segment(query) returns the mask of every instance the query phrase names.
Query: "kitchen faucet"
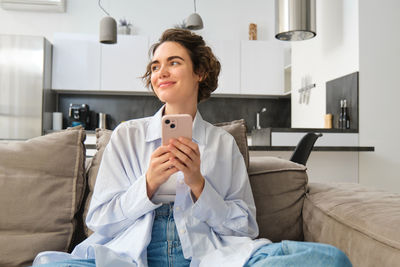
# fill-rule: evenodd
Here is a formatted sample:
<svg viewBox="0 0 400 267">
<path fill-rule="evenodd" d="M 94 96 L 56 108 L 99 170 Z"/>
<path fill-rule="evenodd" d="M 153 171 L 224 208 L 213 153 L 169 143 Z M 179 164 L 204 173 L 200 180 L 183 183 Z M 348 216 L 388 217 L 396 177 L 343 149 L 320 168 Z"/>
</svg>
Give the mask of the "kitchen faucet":
<svg viewBox="0 0 400 267">
<path fill-rule="evenodd" d="M 256 129 L 261 129 L 260 122 L 260 113 L 265 112 L 267 111 L 266 107 L 263 107 L 260 111 L 256 113 Z"/>
</svg>

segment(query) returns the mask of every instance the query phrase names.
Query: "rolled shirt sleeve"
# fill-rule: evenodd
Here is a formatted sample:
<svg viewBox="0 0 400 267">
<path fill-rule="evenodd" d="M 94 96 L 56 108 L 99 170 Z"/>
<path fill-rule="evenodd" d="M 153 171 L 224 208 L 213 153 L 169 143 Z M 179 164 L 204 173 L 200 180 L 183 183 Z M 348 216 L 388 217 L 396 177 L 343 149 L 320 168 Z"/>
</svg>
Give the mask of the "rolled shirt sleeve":
<svg viewBox="0 0 400 267">
<path fill-rule="evenodd" d="M 206 222 L 212 227 L 215 227 L 219 225 L 224 223 L 224 221 L 228 218 L 229 208 L 227 204 L 224 200 L 216 191 L 206 179 L 203 190 L 199 198 L 194 204 L 192 210 L 194 216 L 201 221 Z"/>
<path fill-rule="evenodd" d="M 135 184 L 130 187 L 121 197 L 121 201 L 122 211 L 124 212 L 125 216 L 133 220 L 135 220 L 145 214 L 154 210 L 162 205 L 162 203 L 158 204 L 153 203 L 148 197 L 147 193 L 146 180 L 145 175 L 142 175 Z"/>
</svg>

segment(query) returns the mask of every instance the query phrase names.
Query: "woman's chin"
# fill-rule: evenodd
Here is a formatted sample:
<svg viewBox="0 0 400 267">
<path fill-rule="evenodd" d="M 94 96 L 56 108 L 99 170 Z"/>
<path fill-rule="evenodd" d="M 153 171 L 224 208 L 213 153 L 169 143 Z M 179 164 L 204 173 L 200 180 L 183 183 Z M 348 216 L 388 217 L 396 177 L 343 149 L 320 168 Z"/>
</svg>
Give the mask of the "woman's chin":
<svg viewBox="0 0 400 267">
<path fill-rule="evenodd" d="M 174 104 L 181 103 L 185 105 L 186 105 L 193 102 L 195 104 L 197 101 L 197 94 L 196 96 L 188 95 L 183 95 L 182 92 L 178 92 L 174 90 L 165 90 L 160 92 L 160 91 L 156 94 L 159 100 L 164 103 Z"/>
<path fill-rule="evenodd" d="M 168 101 L 168 98 L 166 98 L 158 96 L 158 98 L 161 102 L 166 103 L 171 101 Z"/>
<path fill-rule="evenodd" d="M 176 99 L 176 94 L 175 96 L 172 94 L 168 92 L 163 92 L 157 95 L 160 101 L 165 103 L 174 102 Z"/>
</svg>

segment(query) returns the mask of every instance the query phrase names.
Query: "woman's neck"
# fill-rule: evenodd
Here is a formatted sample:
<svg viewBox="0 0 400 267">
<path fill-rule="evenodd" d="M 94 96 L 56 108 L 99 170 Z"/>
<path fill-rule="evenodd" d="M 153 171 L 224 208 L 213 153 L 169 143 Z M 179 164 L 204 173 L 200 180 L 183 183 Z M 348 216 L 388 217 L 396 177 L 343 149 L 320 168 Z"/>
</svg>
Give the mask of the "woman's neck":
<svg viewBox="0 0 400 267">
<path fill-rule="evenodd" d="M 175 105 L 166 103 L 164 111 L 164 115 L 179 114 L 187 114 L 191 115 L 193 120 L 194 120 L 197 110 L 197 103 L 194 105 L 183 106 L 181 105 Z"/>
</svg>

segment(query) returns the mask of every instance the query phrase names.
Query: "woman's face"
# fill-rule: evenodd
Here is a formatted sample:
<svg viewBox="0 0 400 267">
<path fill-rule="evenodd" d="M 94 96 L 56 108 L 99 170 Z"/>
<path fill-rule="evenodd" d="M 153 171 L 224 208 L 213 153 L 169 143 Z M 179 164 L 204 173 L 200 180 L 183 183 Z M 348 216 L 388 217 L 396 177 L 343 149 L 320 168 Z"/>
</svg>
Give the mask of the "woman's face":
<svg viewBox="0 0 400 267">
<path fill-rule="evenodd" d="M 193 105 L 197 103 L 198 85 L 201 77 L 193 72 L 193 64 L 187 50 L 181 45 L 178 43 L 169 41 L 161 44 L 156 50 L 153 57 L 151 67 L 151 83 L 154 91 L 159 99 L 163 102 L 171 104 Z"/>
</svg>

